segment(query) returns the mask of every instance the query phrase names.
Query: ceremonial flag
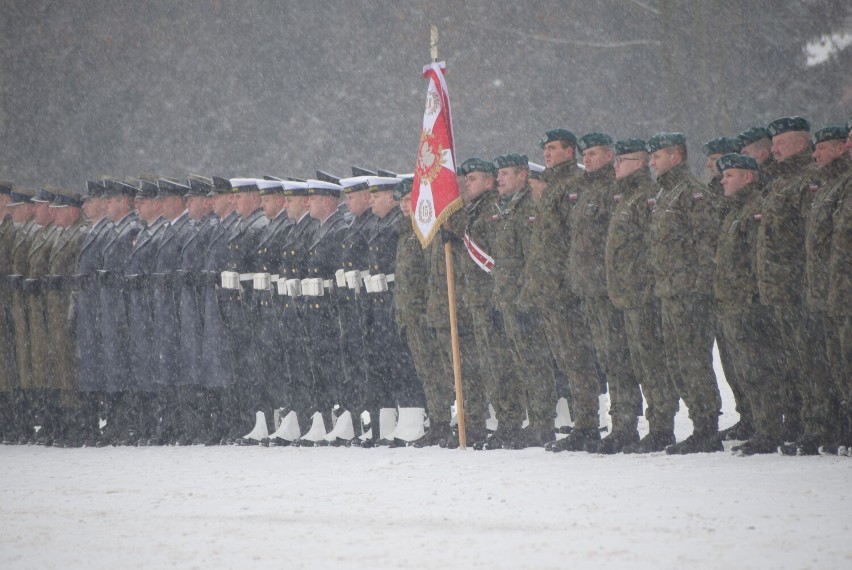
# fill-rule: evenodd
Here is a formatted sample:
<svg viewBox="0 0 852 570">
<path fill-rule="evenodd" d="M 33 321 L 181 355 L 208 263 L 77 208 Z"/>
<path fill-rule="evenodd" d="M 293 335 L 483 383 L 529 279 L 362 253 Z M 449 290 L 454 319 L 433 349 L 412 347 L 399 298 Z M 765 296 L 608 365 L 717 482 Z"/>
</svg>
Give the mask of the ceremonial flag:
<svg viewBox="0 0 852 570">
<path fill-rule="evenodd" d="M 433 62 L 423 68 L 423 76 L 429 80 L 426 103 L 415 171 L 412 194 L 412 224 L 422 246 L 427 247 L 446 219 L 463 205 L 456 176 L 454 146 L 450 106 L 447 87 L 443 72 L 445 68 L 444 62 Z"/>
</svg>

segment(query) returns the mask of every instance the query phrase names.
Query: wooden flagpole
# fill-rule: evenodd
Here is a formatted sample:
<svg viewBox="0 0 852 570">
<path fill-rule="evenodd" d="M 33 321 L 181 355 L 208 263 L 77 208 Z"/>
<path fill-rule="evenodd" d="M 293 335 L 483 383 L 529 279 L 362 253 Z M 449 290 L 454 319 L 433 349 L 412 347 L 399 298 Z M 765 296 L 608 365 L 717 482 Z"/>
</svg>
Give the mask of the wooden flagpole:
<svg viewBox="0 0 852 570">
<path fill-rule="evenodd" d="M 459 449 L 466 449 L 466 438 L 464 404 L 460 362 L 460 357 L 454 283 L 454 268 L 451 242 L 447 241 L 444 246 L 451 335 L 453 368 L 456 398 L 456 408 L 458 427 Z M 431 55 L 433 63 L 438 63 L 438 31 L 436 26 L 431 24 L 431 39 L 430 43 Z M 449 230 L 449 220 L 443 223 L 443 228 Z"/>
</svg>

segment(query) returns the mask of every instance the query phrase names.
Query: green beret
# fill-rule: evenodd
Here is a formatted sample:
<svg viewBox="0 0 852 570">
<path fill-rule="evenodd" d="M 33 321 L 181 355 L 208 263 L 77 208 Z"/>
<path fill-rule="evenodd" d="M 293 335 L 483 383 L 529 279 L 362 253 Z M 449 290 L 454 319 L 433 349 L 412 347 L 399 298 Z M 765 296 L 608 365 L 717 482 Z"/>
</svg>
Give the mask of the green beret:
<svg viewBox="0 0 852 570">
<path fill-rule="evenodd" d="M 413 180 L 409 178 L 404 178 L 398 183 L 397 183 L 393 190 L 393 197 L 395 201 L 401 201 L 403 198 L 411 193 L 413 189 Z"/>
<path fill-rule="evenodd" d="M 848 132 L 845 126 L 826 126 L 816 131 L 813 136 L 813 143 L 816 144 L 827 141 L 836 140 L 844 140 L 847 138 Z"/>
<path fill-rule="evenodd" d="M 563 141 L 568 143 L 573 146 L 576 146 L 577 142 L 577 137 L 569 130 L 560 128 L 556 128 L 546 132 L 543 137 L 539 142 L 539 145 L 542 149 L 547 143 L 555 141 Z"/>
<path fill-rule="evenodd" d="M 810 124 L 806 119 L 796 116 L 794 117 L 785 117 L 777 119 L 769 124 L 767 128 L 768 134 L 772 137 L 791 131 L 799 131 L 810 132 Z"/>
<path fill-rule="evenodd" d="M 620 140 L 614 143 L 614 151 L 616 156 L 638 152 L 646 152 L 646 146 L 647 144 L 645 140 L 636 138 L 629 138 Z"/>
<path fill-rule="evenodd" d="M 652 153 L 665 148 L 686 144 L 686 138 L 684 134 L 679 132 L 661 132 L 652 136 L 648 141 L 646 148 L 647 152 Z"/>
<path fill-rule="evenodd" d="M 519 167 L 528 168 L 528 156 L 514 153 L 509 153 L 509 154 L 498 156 L 493 161 L 494 167 L 498 169 L 510 167 Z"/>
<path fill-rule="evenodd" d="M 763 139 L 770 139 L 771 137 L 767 129 L 763 127 L 753 127 L 744 131 L 738 135 L 739 141 L 740 139 L 741 148 L 750 145 Z"/>
<path fill-rule="evenodd" d="M 703 145 L 703 151 L 705 155 L 739 153 L 742 148 L 740 140 L 738 137 L 720 137 L 712 139 Z"/>
<path fill-rule="evenodd" d="M 730 169 L 740 169 L 758 172 L 760 169 L 758 162 L 753 158 L 748 156 L 736 153 L 731 153 L 721 156 L 716 162 L 717 169 L 721 172 Z"/>
<path fill-rule="evenodd" d="M 457 175 L 464 176 L 473 172 L 481 172 L 495 176 L 496 176 L 496 169 L 493 163 L 476 157 L 466 159 L 457 169 Z"/>
<path fill-rule="evenodd" d="M 597 132 L 593 132 L 585 135 L 578 140 L 577 145 L 578 149 L 582 152 L 590 148 L 598 146 L 609 146 L 613 144 L 613 140 L 612 137 L 606 134 Z"/>
</svg>

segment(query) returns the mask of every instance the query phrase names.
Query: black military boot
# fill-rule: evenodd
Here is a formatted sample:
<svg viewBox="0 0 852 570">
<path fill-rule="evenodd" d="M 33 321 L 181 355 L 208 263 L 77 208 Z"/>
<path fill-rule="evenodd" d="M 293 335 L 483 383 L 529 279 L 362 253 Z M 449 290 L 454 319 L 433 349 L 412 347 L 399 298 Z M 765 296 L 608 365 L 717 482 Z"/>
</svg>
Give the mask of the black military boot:
<svg viewBox="0 0 852 570">
<path fill-rule="evenodd" d="M 535 447 L 542 448 L 554 438 L 554 429 L 538 427 L 528 426 L 526 428 L 517 430 L 510 442 L 510 449 L 523 449 Z"/>
<path fill-rule="evenodd" d="M 666 448 L 666 454 L 677 455 L 716 452 L 723 451 L 724 449 L 720 435 L 718 431 L 718 415 L 711 418 L 698 418 L 694 420 L 694 429 L 693 434 L 681 442 L 671 445 Z"/>
<path fill-rule="evenodd" d="M 776 453 L 779 446 L 782 442 L 777 439 L 759 435 L 755 435 L 747 441 L 732 448 L 732 452 L 736 455 L 743 456 L 748 456 L 762 454 L 769 454 Z"/>
<path fill-rule="evenodd" d="M 551 452 L 574 451 L 584 451 L 587 445 L 602 441 L 601 440 L 599 428 L 575 428 L 564 438 L 550 442 L 545 445 L 545 450 Z"/>
<path fill-rule="evenodd" d="M 409 443 L 411 447 L 420 448 L 435 446 L 439 445 L 453 434 L 449 424 L 437 424 L 435 425 L 431 425 L 429 430 L 421 437 Z"/>
<path fill-rule="evenodd" d="M 753 437 L 755 433 L 755 428 L 750 418 L 745 418 L 741 417 L 739 421 L 725 430 L 720 431 L 720 436 L 723 441 L 745 441 Z"/>
<path fill-rule="evenodd" d="M 605 454 L 609 455 L 621 452 L 628 446 L 637 446 L 640 442 L 638 431 L 634 431 L 614 430 L 610 435 L 598 442 L 590 442 L 586 447 L 586 451 L 590 453 Z"/>
</svg>

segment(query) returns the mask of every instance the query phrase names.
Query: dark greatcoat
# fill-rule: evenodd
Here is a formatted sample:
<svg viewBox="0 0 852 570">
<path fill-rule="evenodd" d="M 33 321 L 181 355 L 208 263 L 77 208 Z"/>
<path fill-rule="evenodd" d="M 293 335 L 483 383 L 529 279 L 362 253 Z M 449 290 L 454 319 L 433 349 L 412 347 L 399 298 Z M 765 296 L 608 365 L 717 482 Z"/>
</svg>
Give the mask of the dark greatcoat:
<svg viewBox="0 0 852 570">
<path fill-rule="evenodd" d="M 130 369 L 129 351 L 130 333 L 130 326 L 128 314 L 128 296 L 124 287 L 124 270 L 135 240 L 144 227 L 135 212 L 130 212 L 111 229 L 112 238 L 106 244 L 103 251 L 103 269 L 98 272 L 103 356 L 103 390 L 107 392 L 127 391 L 131 385 L 129 377 Z"/>
<path fill-rule="evenodd" d="M 157 249 L 152 278 L 153 304 L 153 353 L 155 361 L 155 380 L 162 386 L 174 386 L 180 383 L 179 378 L 184 375 L 180 365 L 180 327 L 178 311 L 180 292 L 176 285 L 176 271 L 180 268 L 181 260 L 180 252 L 185 242 L 196 233 L 190 221 L 189 214 L 185 212 L 172 222 L 167 222 Z"/>
<path fill-rule="evenodd" d="M 96 272 L 103 268 L 103 252 L 107 242 L 113 237 L 114 223 L 106 218 L 102 218 L 87 234 L 82 244 L 77 263 L 77 271 L 74 296 L 75 314 L 77 381 L 78 390 L 85 392 L 103 390 L 103 358 L 101 342 L 101 323 L 99 307 L 100 293 L 95 280 Z"/>
<path fill-rule="evenodd" d="M 154 356 L 153 299 L 152 283 L 150 277 L 154 270 L 159 244 L 169 223 L 163 218 L 159 218 L 139 234 L 125 268 L 125 287 L 127 292 L 130 329 L 130 385 L 133 390 L 149 392 L 158 389 L 157 368 Z"/>
<path fill-rule="evenodd" d="M 199 385 L 202 366 L 204 327 L 204 295 L 206 287 L 202 272 L 205 261 L 205 255 L 211 238 L 219 224 L 219 218 L 212 213 L 197 221 L 190 221 L 189 225 L 192 231 L 181 247 L 180 255 L 180 274 L 178 287 L 179 295 L 179 318 L 180 324 L 179 335 L 181 364 L 180 365 L 181 374 L 178 379 L 178 384 Z"/>
</svg>

